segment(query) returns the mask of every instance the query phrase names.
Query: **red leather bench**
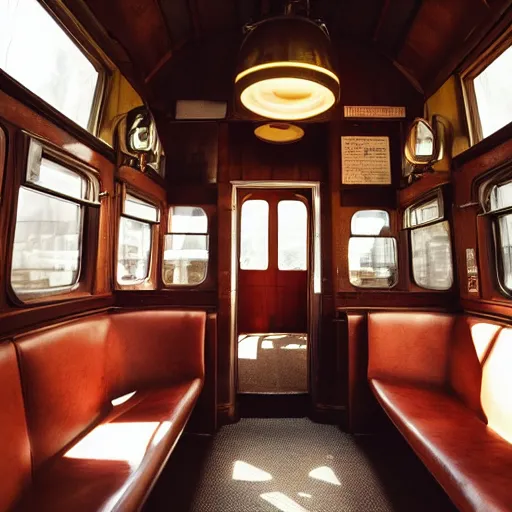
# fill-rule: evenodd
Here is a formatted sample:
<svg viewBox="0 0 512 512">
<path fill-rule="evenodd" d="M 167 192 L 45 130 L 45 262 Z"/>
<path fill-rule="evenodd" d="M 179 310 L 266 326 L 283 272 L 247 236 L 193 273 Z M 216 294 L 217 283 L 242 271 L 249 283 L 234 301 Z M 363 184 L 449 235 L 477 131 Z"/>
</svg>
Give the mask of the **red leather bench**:
<svg viewBox="0 0 512 512">
<path fill-rule="evenodd" d="M 153 310 L 98 315 L 48 328 L 0 344 L 0 440 L 2 456 L 0 460 L 0 510 L 41 511 L 130 511 L 140 509 L 185 426 L 202 388 L 204 379 L 204 347 L 206 314 L 202 312 Z"/>
<path fill-rule="evenodd" d="M 469 316 L 457 316 L 434 313 L 393 312 L 389 313 L 371 313 L 368 317 L 369 361 L 368 375 L 370 386 L 382 407 L 395 425 L 460 510 L 465 511 L 512 511 L 512 328 L 506 328 L 494 322 Z"/>
</svg>

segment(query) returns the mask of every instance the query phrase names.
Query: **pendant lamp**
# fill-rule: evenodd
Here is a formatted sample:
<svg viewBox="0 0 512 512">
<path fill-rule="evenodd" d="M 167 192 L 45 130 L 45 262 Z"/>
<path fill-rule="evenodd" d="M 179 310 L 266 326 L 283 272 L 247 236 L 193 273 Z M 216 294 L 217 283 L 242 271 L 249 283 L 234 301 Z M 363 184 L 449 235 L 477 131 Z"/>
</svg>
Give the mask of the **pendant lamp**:
<svg viewBox="0 0 512 512">
<path fill-rule="evenodd" d="M 313 117 L 328 111 L 339 100 L 339 79 L 336 74 L 331 53 L 331 42 L 325 27 L 305 17 L 292 15 L 285 15 L 262 21 L 250 27 L 240 50 L 235 83 L 235 94 L 245 108 L 261 117 L 278 120 L 299 120 Z"/>
</svg>

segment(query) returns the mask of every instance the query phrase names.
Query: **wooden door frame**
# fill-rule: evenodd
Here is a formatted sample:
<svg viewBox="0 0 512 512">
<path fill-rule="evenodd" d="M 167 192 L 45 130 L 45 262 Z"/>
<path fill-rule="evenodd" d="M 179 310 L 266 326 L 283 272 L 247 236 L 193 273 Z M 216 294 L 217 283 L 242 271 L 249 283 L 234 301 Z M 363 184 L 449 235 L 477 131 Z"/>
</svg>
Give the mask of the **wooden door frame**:
<svg viewBox="0 0 512 512">
<path fill-rule="evenodd" d="M 238 294 L 239 240 L 239 232 L 238 191 L 245 189 L 300 189 L 311 190 L 311 244 L 310 275 L 308 286 L 308 351 L 308 384 L 311 401 L 316 402 L 317 389 L 311 376 L 311 368 L 316 368 L 315 359 L 317 355 L 317 351 L 321 313 L 322 276 L 321 227 L 320 181 L 263 181 L 231 181 L 232 189 L 231 236 L 231 279 L 230 302 L 230 337 L 231 359 L 234 363 L 230 369 L 232 374 L 230 379 L 231 383 L 232 403 L 236 403 L 236 396 L 238 388 L 238 351 L 237 328 Z"/>
</svg>

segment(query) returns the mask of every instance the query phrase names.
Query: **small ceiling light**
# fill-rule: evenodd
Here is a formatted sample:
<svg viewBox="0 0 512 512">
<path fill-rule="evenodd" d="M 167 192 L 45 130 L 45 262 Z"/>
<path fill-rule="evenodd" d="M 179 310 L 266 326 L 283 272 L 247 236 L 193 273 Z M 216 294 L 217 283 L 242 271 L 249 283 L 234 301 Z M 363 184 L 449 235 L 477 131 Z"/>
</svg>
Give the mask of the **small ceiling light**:
<svg viewBox="0 0 512 512">
<path fill-rule="evenodd" d="M 285 15 L 265 20 L 249 27 L 248 32 L 241 48 L 235 81 L 235 93 L 245 108 L 262 117 L 279 120 L 297 120 L 310 118 L 323 113 L 331 108 L 339 100 L 339 80 L 334 70 L 330 39 L 326 27 L 305 17 L 292 15 Z"/>
<path fill-rule="evenodd" d="M 254 132 L 257 138 L 265 142 L 276 144 L 287 144 L 299 141 L 304 135 L 304 130 L 300 127 L 289 123 L 279 122 L 271 123 L 258 126 Z"/>
</svg>

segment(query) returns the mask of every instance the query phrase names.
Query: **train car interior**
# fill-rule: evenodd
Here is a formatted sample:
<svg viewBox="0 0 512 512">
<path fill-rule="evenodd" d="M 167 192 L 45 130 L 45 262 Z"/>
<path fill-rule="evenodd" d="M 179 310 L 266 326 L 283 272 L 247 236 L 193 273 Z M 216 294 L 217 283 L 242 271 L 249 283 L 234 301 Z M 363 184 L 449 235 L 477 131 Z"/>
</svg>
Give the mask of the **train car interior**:
<svg viewBox="0 0 512 512">
<path fill-rule="evenodd" d="M 512 512 L 512 0 L 0 0 L 0 465 L 0 512 Z"/>
</svg>

